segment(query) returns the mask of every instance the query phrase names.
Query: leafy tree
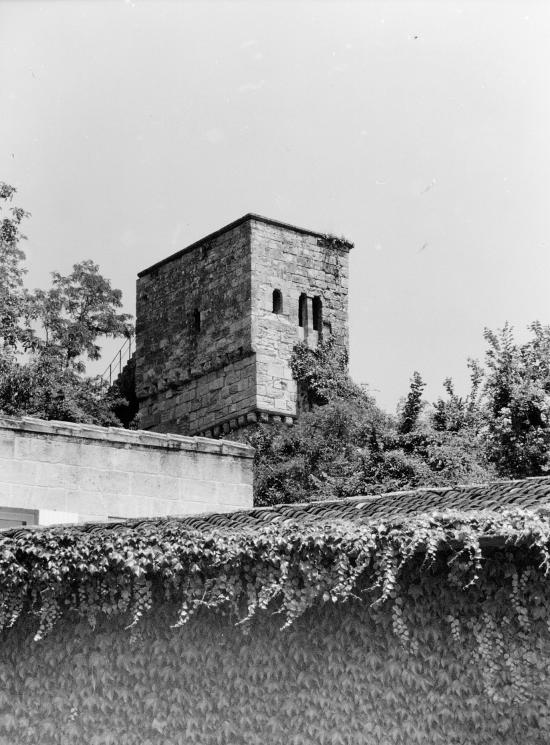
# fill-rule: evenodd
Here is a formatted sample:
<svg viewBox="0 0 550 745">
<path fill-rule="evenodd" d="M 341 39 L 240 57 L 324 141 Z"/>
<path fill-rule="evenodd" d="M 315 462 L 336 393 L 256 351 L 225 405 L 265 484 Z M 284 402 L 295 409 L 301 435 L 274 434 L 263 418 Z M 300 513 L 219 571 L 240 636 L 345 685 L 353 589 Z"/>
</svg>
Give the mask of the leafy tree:
<svg viewBox="0 0 550 745">
<path fill-rule="evenodd" d="M 24 289 L 24 275 L 26 271 L 22 266 L 25 256 L 20 244 L 25 238 L 21 231 L 21 222 L 30 215 L 20 207 L 12 206 L 13 198 L 17 189 L 0 181 L 0 353 L 12 351 L 21 346 L 26 349 L 34 344 L 34 335 L 30 325 L 31 312 L 28 292 Z"/>
<path fill-rule="evenodd" d="M 426 468 L 424 485 L 442 486 L 459 483 L 488 481 L 495 477 L 495 473 L 487 459 L 479 432 L 476 392 L 479 382 L 473 385 L 471 394 L 464 399 L 456 395 L 451 378 L 444 381 L 447 398 L 438 400 L 435 404 L 429 404 L 421 398 L 425 385 L 419 373 L 415 372 L 411 380 L 409 392 L 398 414 L 395 441 L 395 447 L 400 448 L 403 452 L 420 460 Z M 477 381 L 480 371 L 472 369 L 472 379 Z"/>
<path fill-rule="evenodd" d="M 113 289 L 109 281 L 100 274 L 98 266 L 91 261 L 84 261 L 74 265 L 72 273 L 65 277 L 54 271 L 51 289 L 30 292 L 24 288 L 24 253 L 20 246 L 25 237 L 21 232 L 21 223 L 28 214 L 20 208 L 10 206 L 16 190 L 3 182 L 0 186 L 0 206 L 3 210 L 0 238 L 0 412 L 11 415 L 29 414 L 43 418 L 85 422 L 106 425 L 121 425 L 115 411 L 124 411 L 127 404 L 121 390 L 109 388 L 100 378 L 85 376 L 85 359 L 97 360 L 100 356 L 99 338 L 106 336 L 127 336 L 132 333 L 129 315 L 118 311 L 122 304 L 120 290 Z"/>
<path fill-rule="evenodd" d="M 487 453 L 489 458 L 495 465 L 500 475 L 508 477 L 524 477 L 541 475 L 550 469 L 550 327 L 534 321 L 529 327 L 533 337 L 524 344 L 518 344 L 514 338 L 513 329 L 508 323 L 497 333 L 486 328 L 484 336 L 489 346 L 486 355 L 486 368 L 482 396 L 483 412 Z"/>
<path fill-rule="evenodd" d="M 427 460 L 431 468 L 460 480 L 479 480 L 485 474 L 490 477 L 520 478 L 543 475 L 550 470 L 550 327 L 534 321 L 529 327 L 531 338 L 522 345 L 515 340 L 512 326 L 508 323 L 496 332 L 485 328 L 484 337 L 488 345 L 483 366 L 475 360 L 469 360 L 471 383 L 471 390 L 464 398 L 456 395 L 451 379 L 444 381 L 447 399 L 439 398 L 429 411 L 427 421 L 422 422 L 418 415 L 420 404 L 419 379 L 414 378 L 401 418 L 401 445 L 406 452 L 414 452 Z M 417 416 L 414 426 L 409 428 L 408 423 Z"/>
<path fill-rule="evenodd" d="M 240 436 L 256 448 L 255 465 L 255 498 L 257 505 L 345 497 L 359 494 L 489 480 L 494 474 L 480 449 L 480 441 L 466 428 L 459 433 L 443 427 L 435 429 L 429 412 L 423 415 L 428 405 L 422 399 L 424 384 L 418 372 L 413 375 L 410 391 L 397 418 L 386 415 L 365 391 L 348 379 L 345 355 L 335 355 L 332 344 L 326 343 L 312 351 L 299 344 L 294 353 L 292 367 L 310 409 L 302 412 L 293 427 L 269 424 L 258 425 Z M 451 410 L 451 403 L 446 401 L 447 419 Z M 448 389 L 453 393 L 450 381 Z"/>
<path fill-rule="evenodd" d="M 442 383 L 447 394 L 447 399 L 440 398 L 434 403 L 431 418 L 434 429 L 438 431 L 457 432 L 467 429 L 478 431 L 481 423 L 480 398 L 480 388 L 484 372 L 477 361 L 469 360 L 471 384 L 471 392 L 465 397 L 458 396 L 455 392 L 452 378 L 448 378 Z"/>
<path fill-rule="evenodd" d="M 267 504 L 339 497 L 362 493 L 366 479 L 375 482 L 386 417 L 375 405 L 364 402 L 359 404 L 340 399 L 301 414 L 293 428 L 282 425 L 260 425 L 248 432 L 248 441 L 256 448 L 255 463 L 255 492 L 257 504 Z"/>
<path fill-rule="evenodd" d="M 426 385 L 419 372 L 415 371 L 411 380 L 409 392 L 406 399 L 399 417 L 398 428 L 399 433 L 404 434 L 410 433 L 416 425 L 420 414 L 424 405 L 422 398 L 423 391 Z"/>
<path fill-rule="evenodd" d="M 28 362 L 5 358 L 0 363 L 0 412 L 13 416 L 29 415 L 44 419 L 89 423 L 105 426 L 121 426 L 121 422 L 116 414 L 117 407 L 123 407 L 126 403 L 116 388 L 110 388 L 98 377 L 85 377 L 74 367 L 67 367 L 65 360 L 54 352 L 43 350 L 38 354 L 34 354 Z"/>
<path fill-rule="evenodd" d="M 56 272 L 52 273 L 52 286 L 48 291 L 38 290 L 34 293 L 34 304 L 36 317 L 40 320 L 45 334 L 45 344 L 49 350 L 55 350 L 63 359 L 66 366 L 76 366 L 83 370 L 83 363 L 78 359 L 84 355 L 91 360 L 99 360 L 101 349 L 97 342 L 99 337 L 109 336 L 113 337 L 130 336 L 133 330 L 129 314 L 116 312 L 122 305 L 122 294 L 120 290 L 111 288 L 111 282 L 99 273 L 99 266 L 88 260 L 74 265 L 72 273 L 65 277 Z"/>
</svg>

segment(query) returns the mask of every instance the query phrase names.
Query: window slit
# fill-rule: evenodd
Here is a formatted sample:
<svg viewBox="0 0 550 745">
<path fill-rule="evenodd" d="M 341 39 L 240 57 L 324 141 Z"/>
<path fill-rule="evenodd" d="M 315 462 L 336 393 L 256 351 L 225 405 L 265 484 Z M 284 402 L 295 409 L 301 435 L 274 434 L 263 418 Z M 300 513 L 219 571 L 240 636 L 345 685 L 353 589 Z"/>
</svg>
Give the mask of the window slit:
<svg viewBox="0 0 550 745">
<path fill-rule="evenodd" d="M 299 319 L 298 317 L 299 326 L 302 327 L 307 328 L 307 295 L 304 293 L 302 293 L 299 298 Z"/>
<path fill-rule="evenodd" d="M 322 302 L 320 297 L 315 296 L 312 303 L 313 321 L 313 330 L 320 332 L 322 331 L 323 320 L 322 319 Z"/>
<path fill-rule="evenodd" d="M 281 291 L 278 289 L 273 290 L 272 303 L 272 312 L 276 314 L 281 314 L 283 311 L 283 300 Z"/>
</svg>

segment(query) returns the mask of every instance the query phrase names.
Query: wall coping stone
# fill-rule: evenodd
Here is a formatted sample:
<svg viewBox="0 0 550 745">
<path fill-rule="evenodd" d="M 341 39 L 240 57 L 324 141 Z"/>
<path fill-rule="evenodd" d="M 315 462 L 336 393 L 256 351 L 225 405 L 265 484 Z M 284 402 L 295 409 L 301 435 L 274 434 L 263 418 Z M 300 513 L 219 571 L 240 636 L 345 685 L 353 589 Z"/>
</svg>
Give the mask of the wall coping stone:
<svg viewBox="0 0 550 745">
<path fill-rule="evenodd" d="M 265 217 L 254 213 L 248 213 L 240 218 L 228 224 L 169 256 L 159 261 L 138 273 L 138 277 L 142 277 L 188 252 L 200 246 L 206 242 L 213 240 L 225 232 L 235 228 L 248 221 L 255 221 L 278 227 L 285 228 L 301 234 L 308 235 L 322 239 L 326 238 L 326 234 L 299 227 L 270 218 Z M 352 247 L 351 243 L 345 242 L 344 244 L 348 249 Z"/>
<path fill-rule="evenodd" d="M 202 437 L 160 433 L 143 430 L 130 430 L 114 427 L 102 427 L 97 425 L 36 419 L 32 417 L 12 417 L 0 415 L 0 434 L 4 431 L 13 431 L 60 437 L 67 439 L 94 441 L 98 444 L 143 448 L 158 448 L 166 450 L 189 451 L 253 459 L 255 450 L 250 446 L 242 443 L 219 439 L 213 439 Z"/>
</svg>

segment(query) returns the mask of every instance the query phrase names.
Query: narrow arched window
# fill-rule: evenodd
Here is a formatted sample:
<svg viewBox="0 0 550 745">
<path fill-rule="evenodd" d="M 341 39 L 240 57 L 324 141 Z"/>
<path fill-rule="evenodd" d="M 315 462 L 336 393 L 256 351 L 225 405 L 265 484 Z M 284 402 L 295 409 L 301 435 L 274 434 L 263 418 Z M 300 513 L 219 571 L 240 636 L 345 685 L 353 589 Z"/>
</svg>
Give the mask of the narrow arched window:
<svg viewBox="0 0 550 745">
<path fill-rule="evenodd" d="M 322 329 L 323 320 L 322 322 L 322 302 L 320 297 L 316 296 L 312 300 L 313 326 L 313 330 L 320 332 Z"/>
<path fill-rule="evenodd" d="M 304 293 L 302 293 L 299 298 L 299 318 L 298 320 L 300 328 L 301 327 L 307 328 L 307 295 Z"/>
<path fill-rule="evenodd" d="M 195 333 L 199 333 L 201 329 L 201 315 L 199 310 L 195 309 L 193 312 L 193 328 Z"/>
<path fill-rule="evenodd" d="M 273 290 L 272 303 L 272 312 L 276 314 L 281 314 L 283 311 L 283 300 L 281 291 L 278 289 Z"/>
</svg>

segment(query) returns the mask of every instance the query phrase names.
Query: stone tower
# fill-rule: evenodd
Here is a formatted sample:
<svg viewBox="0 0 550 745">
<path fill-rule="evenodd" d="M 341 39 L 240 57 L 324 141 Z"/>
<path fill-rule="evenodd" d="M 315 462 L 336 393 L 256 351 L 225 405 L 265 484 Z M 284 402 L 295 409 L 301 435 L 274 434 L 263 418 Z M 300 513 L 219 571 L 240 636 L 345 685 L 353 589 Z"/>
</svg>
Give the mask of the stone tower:
<svg viewBox="0 0 550 745">
<path fill-rule="evenodd" d="M 304 340 L 312 346 L 331 333 L 339 346 L 348 349 L 348 252 L 353 244 L 253 214 L 248 214 L 139 273 L 137 282 L 136 381 L 142 427 L 160 432 L 210 436 L 217 436 L 254 421 L 292 421 L 297 412 L 297 389 L 288 364 L 295 344 Z"/>
</svg>

